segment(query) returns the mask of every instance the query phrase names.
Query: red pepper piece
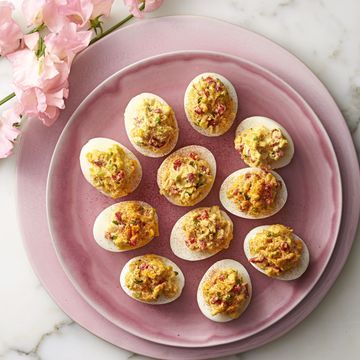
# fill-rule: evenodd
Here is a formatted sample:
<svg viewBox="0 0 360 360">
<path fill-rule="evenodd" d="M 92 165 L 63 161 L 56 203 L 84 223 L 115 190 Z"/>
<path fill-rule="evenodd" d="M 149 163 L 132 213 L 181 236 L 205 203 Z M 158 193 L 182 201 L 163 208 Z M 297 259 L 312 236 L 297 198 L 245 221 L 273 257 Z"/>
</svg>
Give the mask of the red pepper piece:
<svg viewBox="0 0 360 360">
<path fill-rule="evenodd" d="M 178 170 L 181 166 L 182 165 L 182 161 L 180 159 L 176 159 L 173 164 L 173 166 L 174 170 Z"/>
<path fill-rule="evenodd" d="M 190 155 L 190 158 L 194 159 L 192 160 L 197 160 L 199 157 L 197 153 L 195 152 L 190 152 L 189 157 Z"/>
<path fill-rule="evenodd" d="M 96 165 L 96 166 L 101 167 L 104 165 L 104 161 L 100 160 L 96 160 L 92 162 Z"/>
</svg>

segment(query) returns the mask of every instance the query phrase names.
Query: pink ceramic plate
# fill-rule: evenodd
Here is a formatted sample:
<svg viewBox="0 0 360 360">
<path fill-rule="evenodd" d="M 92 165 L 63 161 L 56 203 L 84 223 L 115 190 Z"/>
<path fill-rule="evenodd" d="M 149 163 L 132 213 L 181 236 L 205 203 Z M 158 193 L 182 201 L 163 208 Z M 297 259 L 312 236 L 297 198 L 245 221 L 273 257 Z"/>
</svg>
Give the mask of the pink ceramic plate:
<svg viewBox="0 0 360 360">
<path fill-rule="evenodd" d="M 79 292 L 101 314 L 115 324 L 131 333 L 155 342 L 176 346 L 197 347 L 224 344 L 246 338 L 266 328 L 291 311 L 309 292 L 323 272 L 335 245 L 341 216 L 341 185 L 337 161 L 329 139 L 316 116 L 300 96 L 284 82 L 268 71 L 252 63 L 228 55 L 208 52 L 179 52 L 150 58 L 123 69 L 95 89 L 79 107 L 65 128 L 56 147 L 50 168 L 48 187 L 48 215 L 50 228 L 58 255 L 67 274 Z M 186 121 L 182 105 L 185 88 L 194 76 L 207 71 L 220 73 L 232 82 L 238 94 L 240 110 L 236 121 L 252 115 L 263 115 L 278 120 L 290 133 L 296 146 L 296 154 L 291 164 L 279 172 L 286 182 L 289 194 L 288 202 L 281 212 L 266 220 L 251 221 L 232 217 L 235 227 L 234 240 L 229 249 L 205 261 L 190 263 L 176 258 L 169 248 L 169 237 L 173 224 L 189 209 L 175 206 L 159 195 L 156 183 L 156 172 L 162 160 L 143 157 L 137 153 L 143 168 L 143 179 L 138 189 L 126 199 L 144 200 L 157 208 L 160 221 L 160 237 L 144 248 L 131 252 L 114 254 L 99 248 L 92 236 L 92 225 L 97 215 L 114 201 L 103 196 L 86 183 L 81 173 L 78 160 L 81 147 L 92 137 L 111 137 L 134 151 L 126 135 L 123 122 L 123 113 L 126 105 L 132 97 L 142 92 L 152 92 L 161 96 L 174 108 L 180 127 L 179 147 L 192 144 L 204 145 L 211 150 L 217 160 L 218 172 L 212 192 L 199 206 L 219 204 L 218 192 L 221 183 L 230 173 L 244 166 L 233 147 L 235 124 L 227 134 L 218 138 L 209 138 L 199 135 Z M 311 256 L 311 264 L 305 275 L 297 281 L 285 282 L 268 279 L 248 265 L 242 251 L 244 235 L 254 226 L 280 222 L 292 226 L 308 245 Z M 245 264 L 251 276 L 253 285 L 253 299 L 248 309 L 240 320 L 225 324 L 214 323 L 205 318 L 196 307 L 196 289 L 203 274 L 212 263 L 223 258 L 233 258 Z M 118 278 L 123 265 L 132 257 L 143 253 L 157 253 L 173 260 L 180 266 L 186 276 L 186 286 L 180 299 L 171 304 L 155 307 L 139 303 L 128 297 L 120 288 Z"/>
<path fill-rule="evenodd" d="M 26 128 L 26 135 L 21 138 L 18 150 L 17 184 L 18 194 L 17 200 L 19 225 L 22 233 L 25 248 L 34 270 L 44 287 L 60 307 L 76 322 L 94 334 L 118 346 L 137 353 L 162 359 L 183 360 L 208 359 L 243 352 L 260 346 L 280 337 L 298 324 L 310 314 L 322 300 L 334 283 L 348 256 L 356 232 L 360 209 L 360 194 L 358 186 L 360 180 L 358 162 L 349 131 L 339 109 L 327 90 L 310 70 L 294 56 L 270 40 L 235 25 L 209 18 L 189 16 L 173 16 L 138 22 L 117 31 L 103 39 L 77 57 L 73 65 L 70 78 L 71 88 L 71 95 L 59 120 L 49 129 L 36 122 L 29 122 Z M 72 113 L 89 92 L 109 76 L 123 67 L 140 59 L 167 51 L 200 49 L 223 51 L 255 62 L 269 69 L 284 79 L 303 96 L 319 116 L 331 139 L 339 162 L 343 185 L 343 213 L 339 235 L 333 254 L 323 274 L 316 285 L 298 306 L 276 323 L 264 330 L 248 338 L 225 345 L 207 348 L 186 348 L 172 347 L 151 342 L 132 335 L 111 323 L 92 308 L 75 289 L 62 269 L 53 247 L 48 229 L 45 205 L 46 183 L 50 161 L 55 145 L 62 130 Z"/>
</svg>

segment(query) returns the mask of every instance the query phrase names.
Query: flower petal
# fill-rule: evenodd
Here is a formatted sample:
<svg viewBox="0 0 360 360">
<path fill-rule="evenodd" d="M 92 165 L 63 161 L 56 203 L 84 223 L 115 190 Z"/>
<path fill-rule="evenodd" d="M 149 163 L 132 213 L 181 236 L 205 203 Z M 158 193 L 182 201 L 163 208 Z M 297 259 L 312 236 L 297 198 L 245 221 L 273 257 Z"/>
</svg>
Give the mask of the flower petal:
<svg viewBox="0 0 360 360">
<path fill-rule="evenodd" d="M 5 158 L 9 156 L 12 152 L 13 147 L 13 143 L 16 139 L 20 133 L 20 130 L 15 127 L 14 128 L 14 124 L 20 122 L 19 114 L 17 112 L 17 103 L 12 108 L 5 110 L 0 116 L 0 158 Z"/>
<path fill-rule="evenodd" d="M 94 6 L 93 11 L 91 17 L 93 19 L 101 15 L 108 17 L 110 14 L 111 10 L 114 0 L 92 0 L 93 6 Z"/>
<path fill-rule="evenodd" d="M 19 48 L 21 43 L 20 41 L 23 37 L 22 33 L 19 26 L 17 24 L 12 18 L 12 13 L 14 6 L 10 3 L 6 1 L 0 1 L 0 55 L 3 56 L 12 53 Z"/>
<path fill-rule="evenodd" d="M 73 22 L 68 24 L 64 25 L 62 29 L 57 33 L 52 33 L 48 34 L 45 38 L 45 42 L 47 50 L 50 53 L 57 56 L 61 60 L 67 61 L 70 64 L 77 53 L 78 53 L 87 47 L 91 39 L 92 33 L 91 31 L 77 31 L 77 26 Z"/>
<path fill-rule="evenodd" d="M 143 11 L 146 12 L 152 12 L 156 10 L 163 4 L 163 0 L 146 0 L 145 3 L 145 7 Z"/>
</svg>

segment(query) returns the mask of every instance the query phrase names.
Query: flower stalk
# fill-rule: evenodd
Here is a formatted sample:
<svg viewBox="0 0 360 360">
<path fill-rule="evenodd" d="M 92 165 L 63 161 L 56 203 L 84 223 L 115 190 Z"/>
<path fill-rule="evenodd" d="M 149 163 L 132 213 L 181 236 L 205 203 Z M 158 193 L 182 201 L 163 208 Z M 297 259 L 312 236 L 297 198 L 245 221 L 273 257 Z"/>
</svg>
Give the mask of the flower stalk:
<svg viewBox="0 0 360 360">
<path fill-rule="evenodd" d="M 125 18 L 118 23 L 108 29 L 108 30 L 101 32 L 95 37 L 90 41 L 89 45 L 91 45 L 102 38 L 109 34 L 120 27 L 128 21 L 132 19 L 134 16 L 131 14 Z"/>
<path fill-rule="evenodd" d="M 0 100 L 0 106 L 2 105 L 16 96 L 16 95 L 14 92 L 10 94 L 4 98 Z"/>
</svg>

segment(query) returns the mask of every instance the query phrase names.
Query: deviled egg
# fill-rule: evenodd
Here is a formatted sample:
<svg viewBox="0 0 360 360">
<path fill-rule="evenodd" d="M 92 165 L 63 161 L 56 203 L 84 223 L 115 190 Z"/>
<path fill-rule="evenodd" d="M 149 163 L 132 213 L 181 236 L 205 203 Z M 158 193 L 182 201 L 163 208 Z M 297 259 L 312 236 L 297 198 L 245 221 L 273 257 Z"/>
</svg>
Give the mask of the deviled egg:
<svg viewBox="0 0 360 360">
<path fill-rule="evenodd" d="M 294 145 L 291 137 L 284 127 L 275 121 L 266 117 L 260 116 L 253 116 L 242 121 L 237 128 L 234 142 L 235 148 L 239 153 L 244 162 L 251 167 L 258 167 L 268 169 L 274 169 L 283 167 L 290 163 L 294 154 Z"/>
<path fill-rule="evenodd" d="M 200 282 L 197 293 L 197 300 L 199 308 L 204 315 L 211 320 L 218 322 L 227 322 L 238 318 L 246 309 L 250 302 L 252 294 L 252 287 L 249 275 L 245 268 L 237 261 L 229 259 L 225 259 L 217 262 L 208 269 Z"/>
<path fill-rule="evenodd" d="M 130 141 L 137 150 L 144 155 L 150 157 L 161 157 L 166 155 L 171 152 L 176 145 L 178 138 L 179 131 L 177 121 L 173 109 L 168 105 L 164 99 L 152 93 L 141 93 L 130 100 L 125 110 L 124 119 L 126 131 Z"/>
<path fill-rule="evenodd" d="M 121 252 L 136 249 L 144 246 L 150 242 L 154 237 L 159 236 L 158 223 L 158 217 L 155 209 L 145 202 L 139 201 L 125 201 L 110 206 L 103 210 L 97 217 L 94 223 L 93 230 L 94 238 L 98 245 L 106 250 L 114 252 Z"/>
<path fill-rule="evenodd" d="M 258 270 L 268 276 L 274 278 L 281 280 L 293 280 L 299 278 L 306 270 L 309 264 L 309 252 L 305 243 L 300 237 L 293 233 L 293 229 L 280 224 L 275 224 L 256 227 L 249 232 L 245 238 L 244 243 L 244 252 L 250 263 Z"/>
<path fill-rule="evenodd" d="M 184 275 L 178 266 L 170 260 L 161 256 L 152 254 L 148 254 L 133 258 L 126 263 L 120 274 L 120 284 L 125 293 L 136 300 L 144 303 L 156 305 L 165 304 L 174 301 L 180 296 L 185 283 Z"/>
<path fill-rule="evenodd" d="M 216 174 L 216 162 L 212 153 L 205 147 L 194 145 L 190 145 L 182 148 L 174 152 L 164 160 L 158 170 L 157 177 L 157 182 L 160 190 L 160 194 L 165 196 L 171 203 L 181 206 L 191 206 L 196 204 L 203 200 L 209 193 L 213 185 Z"/>
<path fill-rule="evenodd" d="M 193 261 L 205 259 L 214 255 L 220 251 L 228 248 L 233 237 L 233 223 L 229 216 L 217 206 L 203 207 L 192 210 L 184 215 L 177 221 L 172 230 L 170 240 L 170 245 L 173 252 L 178 257 L 186 260 Z"/>
<path fill-rule="evenodd" d="M 139 161 L 133 153 L 123 145 L 111 139 L 105 138 L 93 138 L 86 143 L 82 148 L 80 154 L 80 166 L 83 174 L 86 180 L 99 191 L 105 195 L 114 199 L 126 196 L 135 190 L 140 183 L 142 176 L 142 169 Z"/>
<path fill-rule="evenodd" d="M 223 206 L 231 213 L 239 217 L 251 219 L 257 219 L 269 217 L 277 213 L 285 205 L 287 198 L 287 190 L 284 182 L 280 175 L 273 171 L 269 171 L 258 168 L 244 168 L 234 172 L 227 177 L 222 184 L 220 190 L 220 200 Z"/>
<path fill-rule="evenodd" d="M 184 107 L 187 118 L 193 128 L 200 133 L 206 136 L 212 137 L 221 135 L 228 131 L 232 125 L 236 117 L 238 105 L 237 95 L 235 90 L 230 81 L 221 75 L 214 73 L 202 73 L 194 78 L 187 87 L 184 98 Z"/>
</svg>

